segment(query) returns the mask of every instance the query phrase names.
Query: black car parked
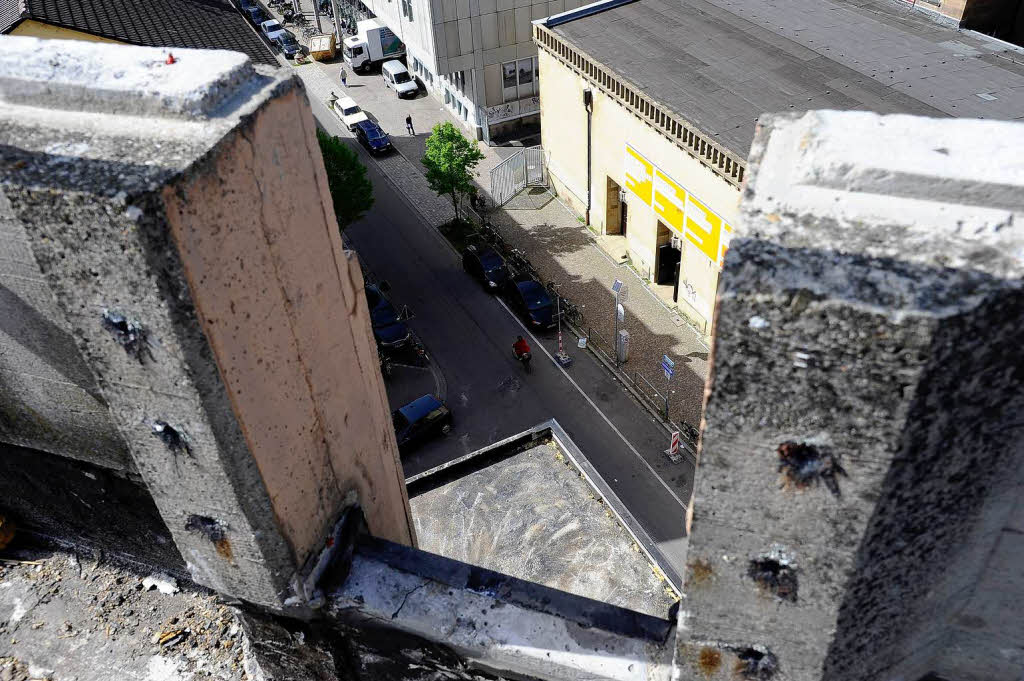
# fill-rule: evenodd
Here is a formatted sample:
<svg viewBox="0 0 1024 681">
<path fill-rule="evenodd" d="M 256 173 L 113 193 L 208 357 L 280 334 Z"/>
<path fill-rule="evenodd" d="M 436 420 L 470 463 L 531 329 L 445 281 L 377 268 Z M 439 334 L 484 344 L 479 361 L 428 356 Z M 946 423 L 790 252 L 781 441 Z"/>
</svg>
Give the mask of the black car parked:
<svg viewBox="0 0 1024 681">
<path fill-rule="evenodd" d="M 265 21 L 272 19 L 260 6 L 254 6 L 243 11 L 243 13 L 249 21 L 258 27 Z"/>
<path fill-rule="evenodd" d="M 276 36 L 272 39 L 272 43 L 284 54 L 287 59 L 293 59 L 302 53 L 302 48 L 291 33 L 287 32 L 281 35 Z"/>
<path fill-rule="evenodd" d="M 385 296 L 382 287 L 386 290 L 387 286 L 367 285 L 365 290 L 371 318 L 371 325 L 376 342 L 381 348 L 394 349 L 402 348 L 410 342 L 411 336 L 411 331 L 394 306 Z"/>
<path fill-rule="evenodd" d="M 389 137 L 376 122 L 369 120 L 364 120 L 355 124 L 355 134 L 357 139 L 366 149 L 372 153 L 382 153 L 392 150 L 392 145 Z"/>
<path fill-rule="evenodd" d="M 509 277 L 509 271 L 503 258 L 489 245 L 481 240 L 469 244 L 462 252 L 462 261 L 464 270 L 480 282 L 483 287 L 491 292 L 497 292 L 504 286 Z"/>
<path fill-rule="evenodd" d="M 398 444 L 400 452 L 407 452 L 430 438 L 449 433 L 452 426 L 452 417 L 450 409 L 441 401 L 429 394 L 421 397 L 395 411 L 392 415 Z"/>
<path fill-rule="evenodd" d="M 510 305 L 531 328 L 541 330 L 553 328 L 557 322 L 555 315 L 555 304 L 542 284 L 528 276 L 524 275 L 513 279 L 509 279 L 504 288 L 506 298 Z"/>
</svg>

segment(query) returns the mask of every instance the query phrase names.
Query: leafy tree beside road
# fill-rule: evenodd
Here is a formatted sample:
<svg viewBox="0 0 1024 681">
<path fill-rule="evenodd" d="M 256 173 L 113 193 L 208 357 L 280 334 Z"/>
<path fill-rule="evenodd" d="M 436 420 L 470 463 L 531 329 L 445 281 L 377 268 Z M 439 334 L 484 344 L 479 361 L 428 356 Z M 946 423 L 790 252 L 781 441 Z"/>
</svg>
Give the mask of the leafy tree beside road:
<svg viewBox="0 0 1024 681">
<path fill-rule="evenodd" d="M 473 188 L 472 179 L 472 171 L 484 157 L 476 143 L 465 138 L 451 122 L 445 122 L 434 126 L 430 135 L 426 140 L 426 149 L 422 162 L 426 168 L 426 178 L 431 189 L 441 196 L 448 196 L 452 201 L 457 220 L 459 218 L 461 198 Z"/>
<path fill-rule="evenodd" d="M 374 202 L 371 182 L 368 178 L 366 168 L 361 163 L 356 152 L 339 138 L 330 135 L 319 129 L 316 134 L 322 153 L 339 230 L 343 232 L 347 227 L 361 218 L 372 206 Z"/>
</svg>

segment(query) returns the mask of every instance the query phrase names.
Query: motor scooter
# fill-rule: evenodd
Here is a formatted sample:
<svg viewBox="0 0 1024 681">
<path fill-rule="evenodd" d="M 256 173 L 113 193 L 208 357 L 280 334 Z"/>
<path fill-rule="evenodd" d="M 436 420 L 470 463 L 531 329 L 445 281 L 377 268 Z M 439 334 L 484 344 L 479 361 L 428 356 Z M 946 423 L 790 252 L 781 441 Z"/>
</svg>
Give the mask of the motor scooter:
<svg viewBox="0 0 1024 681">
<path fill-rule="evenodd" d="M 531 353 L 528 351 L 521 354 L 517 354 L 513 349 L 513 354 L 516 360 L 522 363 L 523 366 L 526 373 L 530 373 L 531 369 L 530 368 Z"/>
</svg>

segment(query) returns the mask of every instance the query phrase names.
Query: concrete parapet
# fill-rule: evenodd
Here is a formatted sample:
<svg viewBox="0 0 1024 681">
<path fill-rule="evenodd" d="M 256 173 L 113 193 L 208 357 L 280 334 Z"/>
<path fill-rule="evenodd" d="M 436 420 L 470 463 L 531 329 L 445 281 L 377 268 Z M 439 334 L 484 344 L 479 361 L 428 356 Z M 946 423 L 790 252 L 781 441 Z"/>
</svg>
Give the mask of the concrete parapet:
<svg viewBox="0 0 1024 681">
<path fill-rule="evenodd" d="M 68 331 L 178 548 L 196 582 L 253 602 L 281 609 L 301 581 L 302 566 L 315 564 L 342 510 L 360 503 L 373 534 L 404 543 L 413 542 L 407 499 L 370 329 L 359 264 L 342 250 L 307 100 L 298 80 L 284 71 L 252 66 L 242 54 L 220 52 L 154 49 L 6 38 L 0 44 L 0 181 L 4 195 L 61 315 L 51 323 Z M 298 586 L 298 603 L 311 594 Z"/>
<path fill-rule="evenodd" d="M 677 655 L 678 677 L 820 680 L 919 679 L 930 673 L 949 678 L 1020 679 L 1022 660 L 1004 654 L 1023 633 L 1005 609 L 1019 597 L 1018 581 L 995 580 L 1023 550 L 1016 507 L 1024 481 L 1024 450 L 1019 436 L 1024 358 L 1024 233 L 1019 226 L 1024 213 L 1023 125 L 985 121 L 953 121 L 828 111 L 763 117 L 753 147 L 739 233 L 731 245 L 720 284 L 713 356 L 692 512 L 692 530 Z"/>
<path fill-rule="evenodd" d="M 492 571 L 367 537 L 359 542 L 343 584 L 329 593 L 327 612 L 332 616 L 330 623 L 348 641 L 348 659 L 358 661 L 359 678 L 392 681 L 441 678 L 468 681 L 491 679 L 545 679 L 551 681 L 670 681 L 674 626 L 668 621 L 509 577 Z"/>
</svg>

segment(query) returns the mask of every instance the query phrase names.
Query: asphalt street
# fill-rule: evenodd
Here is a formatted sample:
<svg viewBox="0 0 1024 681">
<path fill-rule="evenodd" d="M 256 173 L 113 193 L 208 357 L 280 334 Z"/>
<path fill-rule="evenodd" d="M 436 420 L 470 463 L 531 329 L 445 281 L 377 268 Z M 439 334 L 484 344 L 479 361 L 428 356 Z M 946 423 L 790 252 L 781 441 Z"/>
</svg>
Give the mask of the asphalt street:
<svg viewBox="0 0 1024 681">
<path fill-rule="evenodd" d="M 575 362 L 567 371 L 560 368 L 528 337 L 536 352 L 528 375 L 513 357 L 511 347 L 518 334 L 526 335 L 525 327 L 501 303 L 462 271 L 460 258 L 438 232 L 424 223 L 414 208 L 355 141 L 374 186 L 375 205 L 363 220 L 347 229 L 346 239 L 375 277 L 391 284 L 389 296 L 397 306 L 408 305 L 415 317 L 409 323 L 424 345 L 441 378 L 439 387 L 454 414 L 453 433 L 403 458 L 407 477 L 554 418 L 558 421 L 652 538 L 671 566 L 682 574 L 686 549 L 682 495 L 670 489 L 645 463 L 658 460 L 668 441 L 664 430 L 587 352 L 567 347 Z M 313 101 L 314 114 L 332 134 L 344 134 L 322 104 Z M 539 340 L 551 355 L 557 350 L 557 336 L 549 334 Z M 415 384 L 426 385 L 420 371 Z"/>
</svg>

